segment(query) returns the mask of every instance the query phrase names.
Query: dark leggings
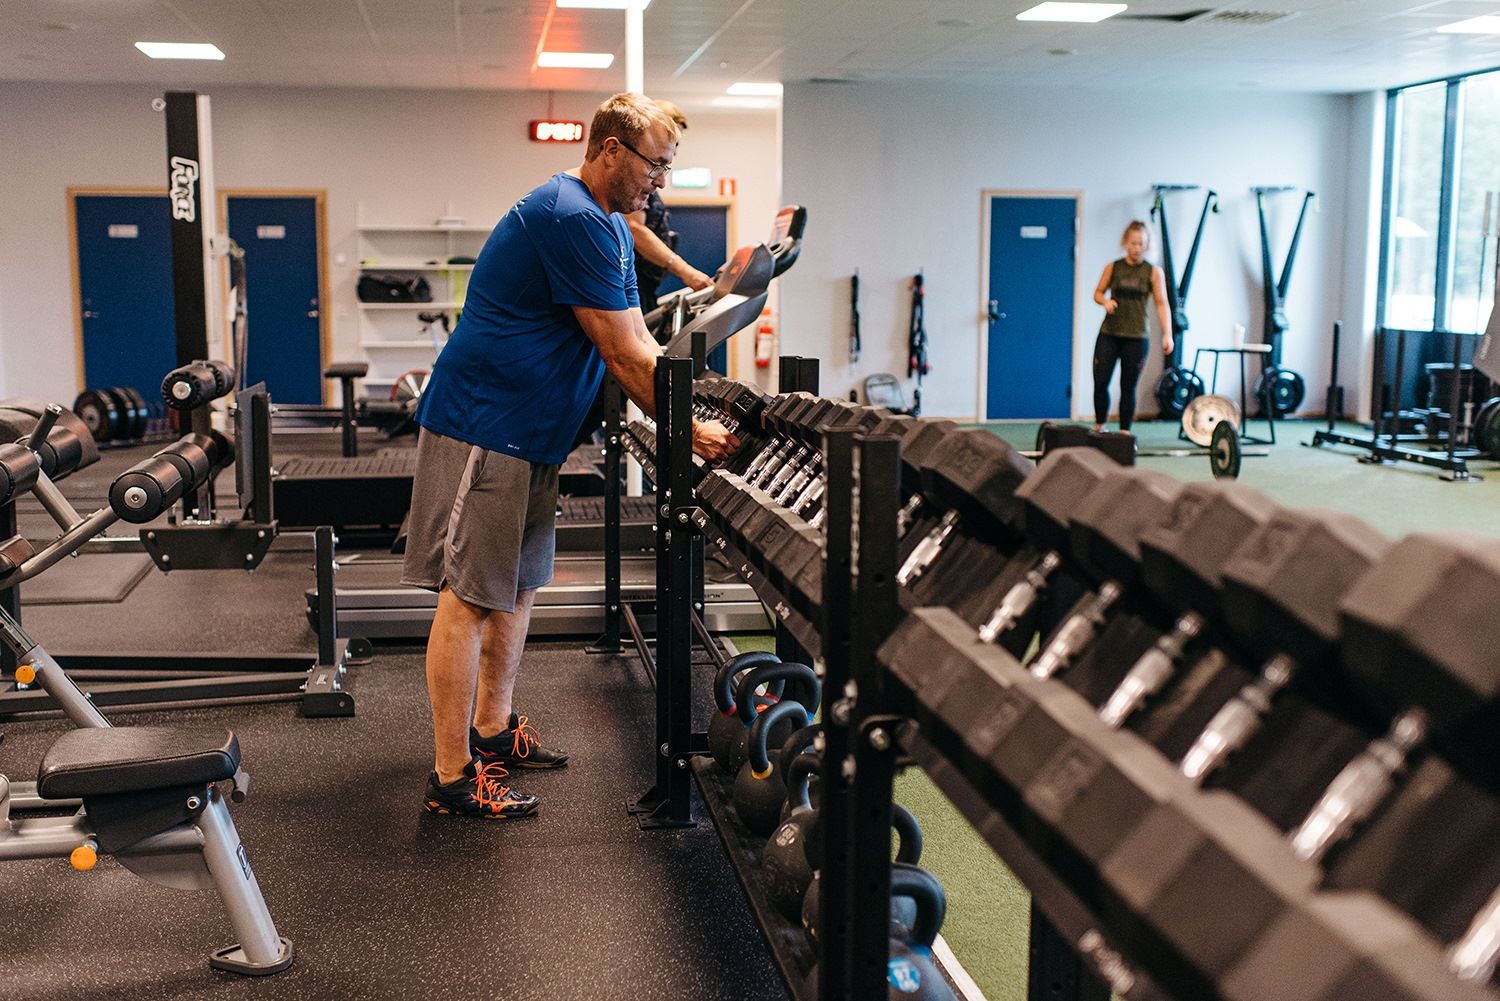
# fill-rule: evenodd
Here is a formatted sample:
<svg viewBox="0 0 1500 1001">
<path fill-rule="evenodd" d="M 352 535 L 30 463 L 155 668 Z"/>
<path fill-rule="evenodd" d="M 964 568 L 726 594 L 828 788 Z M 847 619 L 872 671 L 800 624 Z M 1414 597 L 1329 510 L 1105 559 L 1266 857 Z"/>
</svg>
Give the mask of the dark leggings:
<svg viewBox="0 0 1500 1001">
<path fill-rule="evenodd" d="M 1131 426 L 1135 412 L 1137 385 L 1146 359 L 1148 338 L 1129 338 L 1100 333 L 1096 342 L 1093 361 L 1095 423 L 1102 425 L 1106 422 L 1110 403 L 1109 386 L 1118 360 L 1121 368 L 1121 399 L 1119 409 L 1120 428 L 1127 431 Z"/>
</svg>

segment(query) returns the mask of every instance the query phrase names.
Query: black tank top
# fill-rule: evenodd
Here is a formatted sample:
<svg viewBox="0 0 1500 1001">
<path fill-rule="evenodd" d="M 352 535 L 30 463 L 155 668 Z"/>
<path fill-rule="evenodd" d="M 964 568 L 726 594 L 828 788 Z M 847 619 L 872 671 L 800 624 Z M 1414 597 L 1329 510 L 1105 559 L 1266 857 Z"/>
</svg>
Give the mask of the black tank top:
<svg viewBox="0 0 1500 1001">
<path fill-rule="evenodd" d="M 1115 313 L 1105 315 L 1100 332 L 1126 338 L 1143 338 L 1147 337 L 1146 320 L 1146 304 L 1152 293 L 1152 278 L 1154 266 L 1144 258 L 1139 264 L 1131 265 L 1124 257 L 1112 263 L 1109 289 L 1111 296 L 1117 303 Z"/>
<path fill-rule="evenodd" d="M 635 261 L 638 289 L 644 311 L 654 307 L 657 289 L 666 274 L 664 269 L 653 263 L 637 252 Z M 645 208 L 645 226 L 665 244 L 669 245 L 670 228 L 667 208 L 657 192 L 652 190 Z"/>
</svg>

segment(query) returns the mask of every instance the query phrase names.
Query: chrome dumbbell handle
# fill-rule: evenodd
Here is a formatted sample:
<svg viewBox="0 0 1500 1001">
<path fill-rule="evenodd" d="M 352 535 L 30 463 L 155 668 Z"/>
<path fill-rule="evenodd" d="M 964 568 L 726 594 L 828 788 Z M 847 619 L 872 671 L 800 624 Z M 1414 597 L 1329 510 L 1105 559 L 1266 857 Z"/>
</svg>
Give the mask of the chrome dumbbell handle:
<svg viewBox="0 0 1500 1001">
<path fill-rule="evenodd" d="M 1448 953 L 1449 968 L 1462 980 L 1488 984 L 1493 976 L 1500 956 L 1500 889 L 1497 889 L 1476 915 L 1463 936 L 1453 944 Z"/>
<path fill-rule="evenodd" d="M 1092 641 L 1105 622 L 1107 614 L 1122 594 L 1121 587 L 1112 580 L 1102 585 L 1097 593 L 1090 597 L 1058 630 L 1053 639 L 1029 665 L 1030 672 L 1037 678 L 1050 678 L 1067 668 L 1075 657 Z"/>
<path fill-rule="evenodd" d="M 1141 655 L 1100 710 L 1100 718 L 1109 726 L 1118 728 L 1153 695 L 1159 691 L 1177 671 L 1188 647 L 1201 633 L 1205 623 L 1196 613 L 1186 613 L 1179 617 L 1171 631 L 1162 635 L 1153 646 Z"/>
<path fill-rule="evenodd" d="M 916 514 L 923 504 L 923 498 L 921 493 L 916 493 L 911 496 L 898 513 L 897 520 L 897 530 L 898 538 L 904 538 L 914 522 Z"/>
<path fill-rule="evenodd" d="M 989 618 L 980 628 L 978 636 L 984 643 L 993 643 L 1003 634 L 1008 631 L 1028 613 L 1046 588 L 1051 575 L 1061 564 L 1061 557 L 1056 551 L 1049 551 L 1040 558 L 1026 573 L 1022 580 L 1011 587 Z"/>
<path fill-rule="evenodd" d="M 921 577 L 940 554 L 946 541 L 958 524 L 959 516 L 957 510 L 949 510 L 943 518 L 913 550 L 896 574 L 899 586 L 909 586 Z"/>
<path fill-rule="evenodd" d="M 1421 709 L 1409 709 L 1396 718 L 1387 734 L 1373 741 L 1337 775 L 1304 821 L 1289 837 L 1293 853 L 1299 860 L 1320 862 L 1332 846 L 1345 838 L 1383 802 L 1393 789 L 1395 776 L 1404 769 L 1408 756 L 1426 740 L 1427 718 Z"/>
<path fill-rule="evenodd" d="M 1196 782 L 1201 782 L 1224 763 L 1230 755 L 1242 748 L 1260 728 L 1271 709 L 1275 696 L 1291 680 L 1296 668 L 1295 661 L 1283 654 L 1277 654 L 1266 663 L 1255 681 L 1245 686 L 1218 711 L 1183 758 L 1180 765 L 1182 773 Z"/>
</svg>

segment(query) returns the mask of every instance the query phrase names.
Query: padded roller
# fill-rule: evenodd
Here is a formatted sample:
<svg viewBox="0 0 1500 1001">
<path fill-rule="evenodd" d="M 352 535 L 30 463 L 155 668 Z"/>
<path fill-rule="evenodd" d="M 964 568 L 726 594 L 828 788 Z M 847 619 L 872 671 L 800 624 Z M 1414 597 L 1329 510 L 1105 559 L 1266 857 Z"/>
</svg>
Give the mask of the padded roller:
<svg viewBox="0 0 1500 1001">
<path fill-rule="evenodd" d="M 110 506 L 117 515 L 126 522 L 141 524 L 151 521 L 163 513 L 182 496 L 186 482 L 181 471 L 182 458 L 159 453 L 135 465 L 115 479 L 109 491 Z"/>
<path fill-rule="evenodd" d="M 95 439 L 85 421 L 72 411 L 65 408 L 50 432 L 46 441 L 37 449 L 43 470 L 50 479 L 59 480 L 98 461 L 99 454 Z M 8 401 L 0 406 L 0 441 L 16 441 L 29 437 L 47 404 L 30 401 Z"/>
<path fill-rule="evenodd" d="M 190 411 L 225 395 L 233 389 L 236 377 L 233 368 L 224 362 L 213 360 L 200 360 L 167 373 L 161 386 L 162 398 L 168 407 L 181 411 Z"/>
<path fill-rule="evenodd" d="M 12 443 L 0 444 L 0 505 L 8 503 L 31 488 L 36 482 L 42 465 L 37 454 L 23 445 Z"/>
</svg>

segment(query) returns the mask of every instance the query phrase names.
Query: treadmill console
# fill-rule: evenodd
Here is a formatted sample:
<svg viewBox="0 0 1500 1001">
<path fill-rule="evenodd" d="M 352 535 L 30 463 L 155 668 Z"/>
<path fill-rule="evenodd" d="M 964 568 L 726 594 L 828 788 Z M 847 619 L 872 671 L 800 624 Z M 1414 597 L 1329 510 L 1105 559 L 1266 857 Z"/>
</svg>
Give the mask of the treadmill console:
<svg viewBox="0 0 1500 1001">
<path fill-rule="evenodd" d="M 766 291 L 775 271 L 775 262 L 769 249 L 764 245 L 741 247 L 723 268 L 715 282 L 713 300 L 716 301 L 729 294 L 752 296 Z"/>
</svg>

